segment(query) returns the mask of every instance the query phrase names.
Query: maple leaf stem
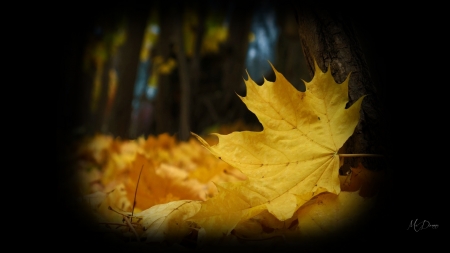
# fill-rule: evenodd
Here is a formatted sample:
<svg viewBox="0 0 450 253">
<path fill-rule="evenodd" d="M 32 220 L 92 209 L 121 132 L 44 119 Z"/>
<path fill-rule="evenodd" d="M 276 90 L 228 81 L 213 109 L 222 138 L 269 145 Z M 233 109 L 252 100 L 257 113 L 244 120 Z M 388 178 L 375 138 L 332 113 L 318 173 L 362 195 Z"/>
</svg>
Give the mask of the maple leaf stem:
<svg viewBox="0 0 450 253">
<path fill-rule="evenodd" d="M 383 155 L 375 154 L 337 154 L 341 157 L 384 157 Z"/>
</svg>

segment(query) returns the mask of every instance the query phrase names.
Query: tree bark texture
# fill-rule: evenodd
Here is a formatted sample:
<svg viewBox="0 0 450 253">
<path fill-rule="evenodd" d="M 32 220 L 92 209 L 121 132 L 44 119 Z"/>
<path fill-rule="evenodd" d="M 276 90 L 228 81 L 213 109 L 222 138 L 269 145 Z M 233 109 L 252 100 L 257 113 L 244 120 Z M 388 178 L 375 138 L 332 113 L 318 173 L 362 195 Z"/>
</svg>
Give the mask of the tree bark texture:
<svg viewBox="0 0 450 253">
<path fill-rule="evenodd" d="M 316 7 L 297 5 L 299 33 L 304 55 L 308 64 L 311 78 L 314 74 L 314 59 L 324 73 L 329 67 L 336 82 L 341 84 L 350 73 L 349 88 L 349 106 L 363 95 L 368 95 L 364 98 L 360 114 L 360 120 L 353 133 L 339 153 L 356 154 L 380 154 L 385 155 L 386 146 L 385 141 L 386 134 L 385 123 L 383 116 L 383 106 L 380 92 L 373 80 L 356 32 L 351 19 L 343 12 L 338 9 L 317 8 Z M 366 168 L 374 170 L 385 168 L 385 159 L 379 158 L 356 157 L 358 158 L 346 158 L 345 164 L 355 167 L 361 162 Z"/>
</svg>

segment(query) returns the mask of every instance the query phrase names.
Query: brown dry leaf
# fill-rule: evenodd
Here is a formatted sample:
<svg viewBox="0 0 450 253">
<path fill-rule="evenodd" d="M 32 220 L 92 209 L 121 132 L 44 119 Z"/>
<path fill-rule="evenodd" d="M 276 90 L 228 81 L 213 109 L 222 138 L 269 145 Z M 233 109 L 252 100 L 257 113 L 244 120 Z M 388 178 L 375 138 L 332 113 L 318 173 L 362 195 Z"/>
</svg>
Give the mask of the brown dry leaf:
<svg viewBox="0 0 450 253">
<path fill-rule="evenodd" d="M 355 191 L 359 190 L 360 196 L 365 197 L 372 197 L 376 195 L 382 187 L 385 182 L 386 182 L 387 178 L 386 171 L 374 171 L 366 169 L 361 163 L 357 168 L 351 168 L 351 173 L 344 181 L 341 185 L 341 191 Z"/>
<path fill-rule="evenodd" d="M 298 218 L 298 232 L 303 241 L 326 237 L 342 235 L 349 231 L 358 229 L 368 217 L 369 212 L 374 206 L 377 197 L 367 198 L 361 197 L 358 191 L 349 192 L 341 191 L 338 195 L 330 193 L 323 193 L 317 196 L 298 210 L 297 214 Z"/>
</svg>

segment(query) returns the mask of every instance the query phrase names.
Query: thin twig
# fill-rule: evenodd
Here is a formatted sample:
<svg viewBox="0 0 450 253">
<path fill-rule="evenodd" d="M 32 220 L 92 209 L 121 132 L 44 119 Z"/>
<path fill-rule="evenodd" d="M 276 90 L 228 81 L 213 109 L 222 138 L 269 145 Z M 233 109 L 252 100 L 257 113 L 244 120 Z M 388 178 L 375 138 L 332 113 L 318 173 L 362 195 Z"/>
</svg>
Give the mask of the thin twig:
<svg viewBox="0 0 450 253">
<path fill-rule="evenodd" d="M 341 157 L 384 157 L 383 155 L 375 154 L 337 154 Z"/>
<path fill-rule="evenodd" d="M 139 174 L 137 183 L 134 196 L 133 206 L 131 214 L 132 217 L 134 213 L 134 209 L 136 204 L 136 197 L 138 186 L 140 180 L 141 172 L 142 174 L 143 164 L 142 166 Z M 131 220 L 132 222 L 132 218 L 131 216 Z"/>
<path fill-rule="evenodd" d="M 131 215 L 127 214 L 121 213 L 121 211 L 116 210 L 110 206 L 108 206 L 108 209 L 114 212 L 115 212 L 120 215 L 129 217 Z"/>
<path fill-rule="evenodd" d="M 121 213 L 120 211 L 116 210 L 110 206 L 108 206 L 108 209 L 115 212 L 120 215 L 125 216 L 129 218 L 133 218 L 138 219 L 138 221 L 142 219 L 142 217 L 139 217 L 133 216 L 129 214 Z"/>
<path fill-rule="evenodd" d="M 124 219 L 127 223 L 129 227 L 134 233 L 138 242 L 140 241 L 139 237 L 136 231 L 128 218 L 129 217 L 123 216 Z"/>
<path fill-rule="evenodd" d="M 101 223 L 97 223 L 101 225 L 105 225 L 120 226 L 124 226 L 128 227 L 128 226 L 127 224 L 117 223 L 99 222 Z M 136 227 L 139 225 L 137 224 L 131 224 L 135 227 Z"/>
</svg>

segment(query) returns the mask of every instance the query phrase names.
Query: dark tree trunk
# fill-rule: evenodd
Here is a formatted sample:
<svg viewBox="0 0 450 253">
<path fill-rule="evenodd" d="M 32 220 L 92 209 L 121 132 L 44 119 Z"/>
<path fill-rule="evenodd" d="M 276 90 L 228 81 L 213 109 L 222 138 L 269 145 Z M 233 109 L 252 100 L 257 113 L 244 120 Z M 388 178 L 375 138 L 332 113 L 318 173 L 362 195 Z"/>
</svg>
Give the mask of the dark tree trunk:
<svg viewBox="0 0 450 253">
<path fill-rule="evenodd" d="M 90 124 L 86 127 L 89 127 L 88 132 L 92 134 L 93 133 L 103 132 L 103 130 L 109 130 L 106 127 L 108 122 L 107 121 L 105 110 L 108 97 L 108 73 L 113 65 L 114 55 L 109 54 L 111 46 L 111 40 L 107 38 L 117 32 L 118 22 L 116 19 L 117 16 L 112 15 L 110 16 L 102 16 L 97 20 L 96 25 L 101 28 L 101 32 L 95 35 L 91 35 L 92 37 L 90 42 L 90 46 L 96 48 L 95 50 L 100 50 L 98 45 L 102 45 L 104 50 L 105 58 L 94 55 L 95 59 L 91 58 L 90 67 L 85 73 L 86 81 L 85 85 L 87 90 L 85 114 L 89 116 L 87 120 Z"/>
<path fill-rule="evenodd" d="M 157 135 L 163 133 L 172 133 L 176 127 L 174 123 L 175 118 L 172 114 L 173 106 L 173 88 L 171 82 L 171 75 L 163 73 L 158 73 L 158 89 L 155 104 L 155 130 Z M 166 62 L 173 54 L 172 50 L 175 25 L 173 21 L 174 15 L 174 8 L 170 8 L 170 6 L 161 1 L 158 10 L 160 29 L 160 33 L 158 37 L 158 41 L 156 47 L 156 55 L 162 58 L 163 62 Z"/>
<path fill-rule="evenodd" d="M 200 88 L 201 70 L 202 72 L 201 63 L 201 50 L 204 36 L 205 32 L 205 23 L 206 19 L 207 11 L 206 7 L 207 1 L 203 0 L 199 0 L 197 4 L 196 9 L 198 17 L 198 25 L 194 28 L 196 33 L 195 38 L 195 42 L 192 54 L 190 66 L 189 67 L 190 71 L 191 97 L 191 127 L 193 132 L 197 132 L 198 127 L 199 123 L 196 119 L 196 115 L 200 111 L 198 107 L 201 106 L 205 106 L 199 102 Z M 201 114 L 203 119 L 204 115 L 205 114 Z"/>
<path fill-rule="evenodd" d="M 306 61 L 302 53 L 302 46 L 299 42 L 299 38 L 297 22 L 295 18 L 295 10 L 290 5 L 277 6 L 277 19 L 280 30 L 277 43 L 276 52 L 276 60 L 274 65 L 278 71 L 284 75 L 295 88 L 301 91 L 305 91 L 305 86 L 303 80 L 309 81 L 310 77 Z M 269 79 L 267 80 L 273 81 L 273 79 Z M 272 78 L 275 78 L 274 74 Z"/>
<path fill-rule="evenodd" d="M 224 120 L 234 120 L 237 118 L 241 118 L 247 109 L 236 95 L 236 93 L 242 96 L 244 95 L 245 87 L 243 77 L 246 77 L 245 70 L 245 63 L 249 40 L 249 34 L 251 26 L 252 14 L 252 10 L 254 7 L 251 2 L 242 1 L 238 3 L 232 2 L 233 6 L 229 27 L 228 38 L 226 43 L 224 52 L 225 56 L 223 65 L 222 80 L 223 98 L 219 107 L 220 108 L 218 114 L 223 116 Z"/>
<path fill-rule="evenodd" d="M 183 29 L 183 8 L 176 8 L 174 17 L 175 27 L 175 37 L 174 41 L 176 49 L 179 74 L 180 92 L 180 119 L 178 140 L 182 141 L 186 141 L 189 139 L 191 126 L 190 127 L 191 107 L 191 89 L 190 78 L 186 54 L 184 46 Z"/>
<path fill-rule="evenodd" d="M 196 27 L 190 27 L 194 29 L 195 37 L 194 47 L 190 58 L 188 61 L 184 46 L 185 46 L 183 34 L 182 13 L 184 9 L 178 8 L 175 17 L 176 26 L 175 33 L 175 40 L 179 74 L 180 92 L 180 115 L 179 134 L 178 139 L 182 141 L 187 141 L 190 137 L 190 131 L 192 131 L 192 111 L 195 106 L 193 102 L 193 97 L 198 93 L 200 74 L 200 61 L 201 63 L 200 54 L 205 29 L 206 11 L 205 5 L 208 3 L 205 0 L 196 2 L 195 10 L 199 19 Z"/>
<path fill-rule="evenodd" d="M 201 68 L 201 50 L 203 39 L 205 32 L 205 23 L 206 19 L 207 11 L 206 7 L 207 1 L 203 0 L 200 0 L 197 6 L 198 21 L 198 25 L 195 29 L 196 33 L 195 42 L 192 57 L 190 68 L 191 72 L 191 82 L 192 94 L 197 94 L 199 91 L 200 78 Z"/>
<path fill-rule="evenodd" d="M 117 57 L 118 61 L 117 62 L 118 88 L 110 119 L 108 122 L 112 134 L 124 138 L 128 138 L 129 134 L 129 128 L 131 120 L 132 104 L 131 105 L 139 61 L 139 57 L 143 39 L 146 23 L 148 16 L 148 9 L 144 4 L 143 8 L 132 8 L 126 11 L 125 17 L 127 18 L 127 37 L 124 45 L 120 47 Z"/>
<path fill-rule="evenodd" d="M 337 83 L 342 83 L 351 72 L 349 83 L 349 106 L 361 96 L 368 95 L 364 98 L 360 114 L 360 121 L 353 134 L 346 143 L 341 151 L 350 154 L 385 154 L 386 147 L 385 140 L 386 135 L 385 122 L 383 115 L 383 105 L 378 85 L 375 85 L 359 40 L 353 21 L 349 13 L 336 9 L 316 8 L 299 4 L 297 7 L 298 15 L 299 33 L 304 55 L 308 64 L 311 78 L 314 72 L 314 59 L 324 72 L 330 66 L 334 78 Z M 361 162 L 367 169 L 385 169 L 384 159 L 360 157 L 345 160 L 345 164 L 355 167 Z"/>
<path fill-rule="evenodd" d="M 110 70 L 113 70 L 114 66 L 114 61 L 117 61 L 117 57 L 120 55 L 112 55 L 108 54 L 108 57 L 101 68 L 101 88 L 96 108 L 94 112 L 94 122 L 95 122 L 94 126 L 97 131 L 107 134 L 112 134 L 111 127 L 109 126 L 112 112 L 111 111 L 112 108 L 107 108 L 108 97 L 109 89 L 110 76 L 109 75 Z M 110 30 L 110 34 L 118 33 L 117 32 L 118 23 L 114 28 Z M 108 43 L 108 48 L 112 47 Z"/>
</svg>

